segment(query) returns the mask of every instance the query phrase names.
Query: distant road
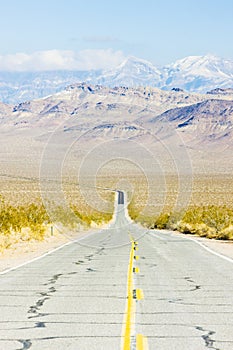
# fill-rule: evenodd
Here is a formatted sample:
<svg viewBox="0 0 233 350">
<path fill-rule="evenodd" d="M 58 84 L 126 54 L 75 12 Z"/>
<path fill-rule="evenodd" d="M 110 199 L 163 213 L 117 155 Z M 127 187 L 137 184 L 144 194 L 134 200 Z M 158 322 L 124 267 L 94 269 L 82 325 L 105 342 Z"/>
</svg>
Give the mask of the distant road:
<svg viewBox="0 0 233 350">
<path fill-rule="evenodd" d="M 123 206 L 124 202 L 124 192 L 120 191 L 118 191 L 118 204 L 121 205 L 122 204 Z"/>
<path fill-rule="evenodd" d="M 0 275 L 0 350 L 133 350 L 204 350 L 208 349 L 233 350 L 233 264 L 207 251 L 197 244 L 182 235 L 178 236 L 170 232 L 164 233 L 157 231 L 148 232 L 135 224 L 130 222 L 125 214 L 124 192 L 118 191 L 115 220 L 105 230 L 88 234 L 85 238 L 67 245 L 43 257 L 15 270 Z"/>
</svg>

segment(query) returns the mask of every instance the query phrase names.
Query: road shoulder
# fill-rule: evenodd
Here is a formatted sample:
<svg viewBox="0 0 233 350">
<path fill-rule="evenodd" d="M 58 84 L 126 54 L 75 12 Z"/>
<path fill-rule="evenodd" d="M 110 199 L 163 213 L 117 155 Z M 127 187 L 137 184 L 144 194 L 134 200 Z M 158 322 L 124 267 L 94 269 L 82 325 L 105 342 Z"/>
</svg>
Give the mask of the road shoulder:
<svg viewBox="0 0 233 350">
<path fill-rule="evenodd" d="M 233 259 L 233 241 L 221 240 L 209 239 L 202 237 L 197 236 L 188 234 L 184 234 L 179 232 L 174 231 L 170 231 L 164 230 L 164 232 L 169 232 L 178 237 L 182 236 L 181 235 L 199 242 L 203 245 L 219 254 L 221 254 L 232 259 Z"/>
<path fill-rule="evenodd" d="M 39 257 L 73 240 L 79 239 L 89 233 L 94 231 L 92 228 L 92 230 L 76 232 L 67 234 L 62 234 L 56 231 L 53 236 L 47 234 L 43 241 L 37 241 L 33 240 L 25 242 L 20 242 L 4 250 L 0 255 L 0 272 L 2 272 L 9 269 L 14 268 L 30 261 Z"/>
</svg>

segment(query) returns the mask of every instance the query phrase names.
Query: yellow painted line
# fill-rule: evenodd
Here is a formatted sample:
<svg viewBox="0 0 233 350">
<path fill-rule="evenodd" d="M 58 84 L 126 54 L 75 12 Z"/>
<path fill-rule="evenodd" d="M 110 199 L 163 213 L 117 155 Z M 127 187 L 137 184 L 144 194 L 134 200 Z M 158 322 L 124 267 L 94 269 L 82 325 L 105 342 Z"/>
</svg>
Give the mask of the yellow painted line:
<svg viewBox="0 0 233 350">
<path fill-rule="evenodd" d="M 144 299 L 144 295 L 142 289 L 133 289 L 133 273 L 139 273 L 140 270 L 139 267 L 133 267 L 134 261 L 139 259 L 140 256 L 134 255 L 136 250 L 138 250 L 138 242 L 135 242 L 130 232 L 128 232 L 129 237 L 131 242 L 131 248 L 129 262 L 128 266 L 127 289 L 127 300 L 123 326 L 122 346 L 121 349 L 124 350 L 131 350 L 131 338 L 135 320 L 135 315 L 136 307 L 135 298 L 138 300 Z M 148 350 L 147 338 L 140 334 L 136 334 L 136 350 Z"/>
<path fill-rule="evenodd" d="M 137 334 L 136 339 L 136 350 L 148 350 L 148 345 L 147 338 L 141 334 Z"/>
<path fill-rule="evenodd" d="M 125 314 L 125 318 L 123 333 L 123 337 L 122 350 L 130 350 L 131 344 L 131 332 L 134 321 L 135 313 L 135 302 L 133 298 L 133 267 L 134 251 L 134 247 L 133 242 L 130 253 L 130 255 L 128 268 L 127 287 L 127 301 Z"/>
<path fill-rule="evenodd" d="M 136 289 L 136 298 L 137 300 L 141 300 L 144 299 L 144 294 L 142 289 Z"/>
</svg>

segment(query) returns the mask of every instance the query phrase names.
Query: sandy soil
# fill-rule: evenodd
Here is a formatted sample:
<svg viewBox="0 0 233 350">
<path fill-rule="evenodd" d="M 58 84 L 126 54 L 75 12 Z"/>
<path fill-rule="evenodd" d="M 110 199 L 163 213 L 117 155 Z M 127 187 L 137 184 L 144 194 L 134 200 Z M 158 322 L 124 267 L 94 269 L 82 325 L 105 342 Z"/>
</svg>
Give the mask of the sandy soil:
<svg viewBox="0 0 233 350">
<path fill-rule="evenodd" d="M 2 253 L 0 253 L 0 272 L 16 267 L 42 255 L 50 251 L 71 241 L 81 237 L 88 233 L 85 231 L 80 231 L 82 232 L 69 233 L 69 235 L 65 235 L 55 232 L 53 236 L 47 236 L 42 242 L 38 241 L 34 241 L 22 242 L 15 244 L 9 248 Z"/>
</svg>

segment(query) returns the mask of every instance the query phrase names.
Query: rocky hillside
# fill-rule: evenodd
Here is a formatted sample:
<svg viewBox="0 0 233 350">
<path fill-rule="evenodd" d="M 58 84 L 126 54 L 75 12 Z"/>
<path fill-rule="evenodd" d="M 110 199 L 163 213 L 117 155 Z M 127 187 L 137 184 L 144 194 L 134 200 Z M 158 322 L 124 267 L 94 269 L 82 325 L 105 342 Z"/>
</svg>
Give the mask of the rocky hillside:
<svg viewBox="0 0 233 350">
<path fill-rule="evenodd" d="M 182 138 L 188 143 L 192 142 L 196 143 L 197 141 L 203 145 L 208 143 L 211 144 L 218 142 L 227 145 L 225 146 L 232 144 L 233 138 L 233 100 L 225 100 L 211 99 L 188 106 L 169 110 L 159 116 L 152 118 L 149 122 L 156 127 L 159 124 L 168 125 L 172 130 L 176 130 L 177 133 L 182 134 Z"/>
<path fill-rule="evenodd" d="M 148 132 L 157 132 L 162 129 L 165 136 L 172 130 L 179 133 L 184 137 L 192 135 L 191 139 L 199 139 L 201 134 L 204 141 L 220 140 L 225 143 L 231 137 L 233 125 L 233 95 L 230 90 L 217 90 L 213 93 L 204 95 L 186 92 L 182 90 L 165 91 L 155 88 L 128 88 L 124 87 L 110 88 L 85 84 L 70 85 L 64 91 L 48 97 L 18 104 L 14 106 L 0 104 L 1 127 L 12 132 L 27 131 L 31 135 L 41 133 L 49 133 L 58 128 L 67 135 L 74 137 L 79 134 L 95 130 L 95 137 L 103 138 L 107 135 L 111 138 L 129 138 L 141 136 L 146 137 Z"/>
<path fill-rule="evenodd" d="M 232 155 L 233 137 L 233 96 L 229 90 L 225 91 L 221 90 L 211 94 L 205 94 L 188 93 L 182 90 L 165 91 L 157 88 L 128 88 L 124 87 L 110 88 L 85 84 L 76 84 L 70 86 L 63 91 L 45 98 L 12 105 L 0 104 L 0 129 L 1 133 L 0 148 L 0 159 L 3 167 L 2 173 L 25 173 L 25 159 L 27 159 L 28 171 L 38 177 L 38 172 L 45 161 L 44 176 L 53 178 L 58 175 L 57 166 L 65 161 L 64 166 L 68 176 L 72 171 L 77 175 L 77 167 L 85 156 L 90 160 L 90 167 L 97 166 L 92 172 L 98 172 L 98 165 L 119 157 L 133 160 L 133 164 L 139 162 L 141 168 L 145 170 L 145 161 L 148 166 L 149 171 L 166 171 L 173 173 L 182 171 L 190 174 L 194 167 L 196 172 L 219 171 L 232 173 L 233 169 Z M 46 148 L 46 157 L 42 158 Z"/>
</svg>

